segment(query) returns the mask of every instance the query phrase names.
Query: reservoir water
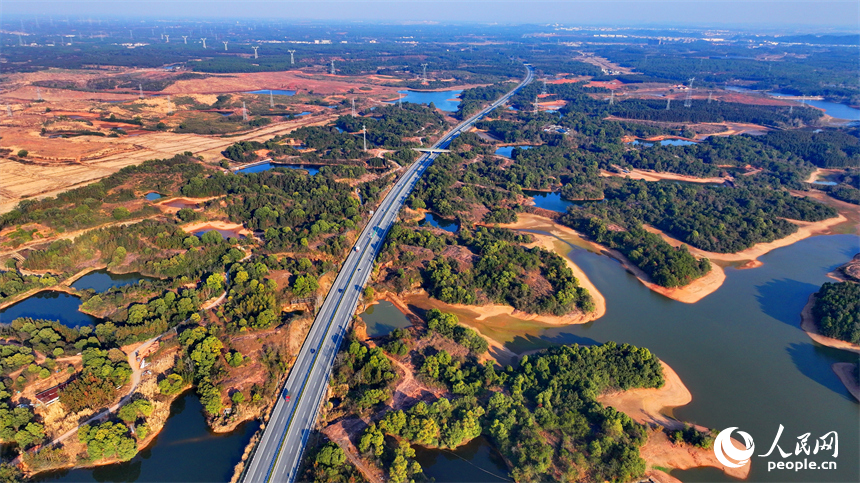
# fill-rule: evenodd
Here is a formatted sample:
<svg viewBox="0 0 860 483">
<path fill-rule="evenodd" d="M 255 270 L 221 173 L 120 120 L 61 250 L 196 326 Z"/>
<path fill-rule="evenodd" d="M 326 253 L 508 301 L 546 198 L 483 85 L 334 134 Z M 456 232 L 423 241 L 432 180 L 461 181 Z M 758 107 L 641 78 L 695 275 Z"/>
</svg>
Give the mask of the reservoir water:
<svg viewBox="0 0 860 483">
<path fill-rule="evenodd" d="M 175 400 L 171 407 L 171 413 L 163 429 L 150 446 L 143 450 L 129 462 L 95 468 L 64 471 L 44 475 L 36 478 L 35 482 L 109 482 L 114 483 L 137 482 L 227 482 L 232 476 L 235 465 L 240 461 L 244 449 L 259 425 L 255 422 L 244 423 L 231 433 L 221 434 L 212 433 L 206 425 L 199 399 L 193 392 L 188 392 Z"/>
<path fill-rule="evenodd" d="M 455 234 L 459 229 L 459 225 L 457 221 L 443 218 L 428 212 L 420 222 L 419 220 L 419 226 L 430 226 L 444 230 Z"/>
<path fill-rule="evenodd" d="M 407 317 L 389 301 L 383 300 L 370 306 L 360 316 L 367 326 L 367 334 L 371 337 L 378 337 L 387 335 L 396 328 L 403 328 L 408 327 L 412 324 Z"/>
<path fill-rule="evenodd" d="M 153 278 L 144 276 L 139 273 L 115 274 L 110 272 L 105 269 L 101 269 L 89 273 L 80 278 L 71 285 L 71 287 L 80 290 L 93 289 L 98 292 L 102 292 L 114 287 L 118 287 L 135 284 L 142 280 L 153 280 Z"/>
<path fill-rule="evenodd" d="M 408 90 L 402 90 L 397 93 L 406 96 L 401 98 L 401 102 L 407 102 L 423 104 L 428 104 L 432 102 L 439 109 L 446 112 L 453 112 L 457 111 L 460 101 L 459 96 L 463 90 L 454 90 L 427 92 Z"/>
<path fill-rule="evenodd" d="M 500 147 L 493 153 L 507 158 L 512 159 L 512 153 L 515 147 L 524 150 L 530 149 L 535 146 L 527 145 L 520 146 L 506 146 Z"/>
<path fill-rule="evenodd" d="M 838 119 L 854 121 L 860 120 L 860 109 L 854 108 L 845 104 L 831 102 L 820 100 L 805 100 L 805 104 L 821 109 L 828 115 L 834 118 Z M 744 93 L 761 93 L 761 91 L 757 91 L 737 86 L 728 86 L 725 90 Z M 766 92 L 767 95 L 778 98 L 783 97 L 792 97 L 791 95 L 777 92 Z M 801 100 L 796 102 L 800 104 Z"/>
<path fill-rule="evenodd" d="M 238 170 L 235 172 L 244 174 L 251 173 L 255 173 L 267 171 L 273 168 L 283 168 L 306 171 L 311 176 L 315 175 L 319 173 L 319 167 L 315 167 L 307 165 L 293 165 L 281 164 L 266 162 Z"/>
<path fill-rule="evenodd" d="M 86 325 L 93 325 L 99 320 L 78 310 L 81 302 L 78 297 L 63 292 L 51 291 L 44 291 L 31 296 L 0 311 L 0 323 L 7 324 L 20 317 L 29 317 L 35 319 L 56 320 L 69 327 L 76 327 Z"/>
<path fill-rule="evenodd" d="M 720 430 L 733 426 L 749 433 L 755 440 L 757 454 L 767 453 L 781 423 L 785 428 L 779 446 L 793 453 L 798 436 L 810 432 L 810 442 L 830 431 L 838 431 L 839 444 L 838 468 L 830 471 L 767 471 L 767 461 L 783 461 L 778 457 L 753 457 L 749 481 L 857 481 L 860 417 L 858 405 L 830 368 L 834 362 L 857 362 L 855 354 L 817 345 L 799 328 L 800 313 L 809 295 L 830 279 L 825 275 L 850 259 L 858 250 L 858 238 L 853 235 L 834 235 L 809 238 L 762 256 L 763 267 L 745 270 L 726 267 L 727 280 L 721 288 L 696 304 L 682 304 L 652 292 L 612 259 L 577 246 L 582 241 L 573 237 L 557 242 L 607 299 L 607 314 L 590 324 L 562 327 L 552 327 L 504 316 L 469 322 L 485 334 L 500 340 L 517 353 L 558 344 L 592 344 L 613 341 L 647 347 L 676 371 L 694 396 L 692 403 L 674 410 L 676 418 Z M 683 481 L 736 481 L 713 469 L 695 469 L 671 473 Z M 437 481 L 458 481 L 455 474 Z M 818 455 L 809 461 L 834 460 Z"/>
</svg>

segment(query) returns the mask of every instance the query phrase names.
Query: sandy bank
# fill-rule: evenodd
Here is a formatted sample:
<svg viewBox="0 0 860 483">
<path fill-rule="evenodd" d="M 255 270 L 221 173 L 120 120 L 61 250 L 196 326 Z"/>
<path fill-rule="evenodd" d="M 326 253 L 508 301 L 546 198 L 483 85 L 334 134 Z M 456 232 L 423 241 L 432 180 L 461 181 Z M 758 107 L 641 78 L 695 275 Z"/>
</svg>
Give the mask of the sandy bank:
<svg viewBox="0 0 860 483">
<path fill-rule="evenodd" d="M 665 383 L 661 388 L 641 388 L 604 394 L 598 397 L 598 401 L 626 414 L 639 423 L 652 427 L 658 425 L 668 429 L 682 428 L 684 423 L 662 413 L 664 411 L 687 404 L 692 401 L 692 395 L 672 368 L 660 360 L 664 375 Z M 728 468 L 719 463 L 711 449 L 704 449 L 682 444 L 673 444 L 662 430 L 649 433 L 649 439 L 639 452 L 651 467 L 658 466 L 666 468 L 683 469 L 706 466 L 719 468 L 731 476 L 742 479 L 748 476 L 750 465 L 740 468 Z M 651 469 L 659 481 L 674 482 L 678 480 L 665 473 Z M 733 441 L 738 448 L 745 448 L 739 441 Z M 708 428 L 697 427 L 702 431 Z"/>
<path fill-rule="evenodd" d="M 832 369 L 852 395 L 860 402 L 860 385 L 855 374 L 855 370 L 859 366 L 856 364 L 842 362 L 844 363 L 836 363 L 832 365 Z"/>
<path fill-rule="evenodd" d="M 192 233 L 206 229 L 211 229 L 231 231 L 244 236 L 249 237 L 253 234 L 241 224 L 238 224 L 221 221 L 202 221 L 186 225 L 181 228 L 188 233 Z"/>
<path fill-rule="evenodd" d="M 586 289 L 592 297 L 595 307 L 591 320 L 596 320 L 603 316 L 606 312 L 606 300 L 602 293 L 596 288 L 586 274 L 575 264 L 568 258 L 564 254 L 567 248 L 564 242 L 552 236 L 535 234 L 531 234 L 538 240 L 534 245 L 559 255 L 571 270 L 578 281 L 580 286 Z"/>
<path fill-rule="evenodd" d="M 722 268 L 713 263 L 711 272 L 683 287 L 673 288 L 666 288 L 653 283 L 648 275 L 632 263 L 621 253 L 586 240 L 575 230 L 553 222 L 546 218 L 531 214 L 520 214 L 517 222 L 498 226 L 511 229 L 546 231 L 561 240 L 573 244 L 610 256 L 616 259 L 632 274 L 644 284 L 652 290 L 674 300 L 685 303 L 695 303 L 717 290 L 725 280 L 725 274 Z M 566 253 L 555 251 L 567 260 Z"/>
<path fill-rule="evenodd" d="M 848 220 L 843 214 L 839 213 L 837 217 L 815 222 L 808 222 L 793 220 L 787 220 L 798 226 L 798 231 L 786 237 L 770 242 L 759 243 L 751 247 L 736 253 L 719 253 L 702 250 L 688 245 L 689 252 L 698 258 L 708 258 L 712 260 L 731 261 L 754 261 L 759 257 L 775 249 L 787 246 L 811 236 L 830 234 L 833 227 Z M 685 243 L 668 235 L 659 229 L 648 225 L 642 225 L 646 230 L 658 234 L 666 241 L 673 246 L 679 246 Z"/>
<path fill-rule="evenodd" d="M 626 173 L 617 173 L 604 170 L 600 170 L 600 177 L 618 177 L 649 181 L 671 180 L 707 184 L 724 184 L 727 178 L 716 177 L 702 178 L 682 175 L 673 173 L 665 172 L 645 171 L 640 169 L 632 168 Z"/>
<path fill-rule="evenodd" d="M 837 339 L 827 337 L 820 334 L 812 313 L 812 309 L 815 302 L 815 294 L 811 294 L 801 313 L 801 329 L 805 331 L 809 337 L 819 344 L 829 347 L 854 352 L 860 354 L 860 345 L 855 344 Z"/>
</svg>

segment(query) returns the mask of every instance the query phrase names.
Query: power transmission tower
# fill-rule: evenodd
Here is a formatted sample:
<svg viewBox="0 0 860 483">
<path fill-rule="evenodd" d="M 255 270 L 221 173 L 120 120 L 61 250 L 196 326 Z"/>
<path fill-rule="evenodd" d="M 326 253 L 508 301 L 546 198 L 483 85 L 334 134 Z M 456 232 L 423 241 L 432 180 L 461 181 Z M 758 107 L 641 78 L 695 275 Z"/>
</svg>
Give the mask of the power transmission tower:
<svg viewBox="0 0 860 483">
<path fill-rule="evenodd" d="M 258 52 L 259 46 L 252 46 L 252 48 L 254 52 L 254 59 L 258 59 Z"/>
<path fill-rule="evenodd" d="M 273 94 L 271 90 L 269 91 L 270 97 L 270 107 L 273 108 L 274 108 Z"/>
<path fill-rule="evenodd" d="M 167 115 L 169 116 L 173 114 L 173 110 L 170 96 L 168 94 L 167 99 Z"/>
<path fill-rule="evenodd" d="M 205 48 L 206 50 L 206 38 L 201 38 L 204 50 Z"/>
<path fill-rule="evenodd" d="M 355 98 L 352 98 L 351 101 L 352 105 L 351 114 L 352 117 L 356 117 Z"/>
<path fill-rule="evenodd" d="M 139 84 L 139 99 L 143 99 L 144 97 L 144 95 L 142 89 L 142 84 Z"/>
<path fill-rule="evenodd" d="M 222 41 L 222 42 L 224 45 L 224 50 L 227 51 L 228 49 L 228 42 L 226 41 Z"/>
<path fill-rule="evenodd" d="M 335 75 L 336 71 L 335 68 L 334 59 L 332 59 L 331 62 L 331 75 Z"/>
<path fill-rule="evenodd" d="M 41 94 L 40 89 L 38 86 L 36 89 L 37 97 L 37 101 L 41 101 L 43 100 Z"/>
<path fill-rule="evenodd" d="M 670 98 L 667 98 L 667 101 L 666 110 L 670 110 L 670 106 L 671 100 Z"/>
<path fill-rule="evenodd" d="M 544 95 L 548 94 L 547 93 L 546 82 L 546 78 L 543 78 L 542 81 L 542 90 L 541 94 Z"/>
<path fill-rule="evenodd" d="M 164 35 L 166 43 L 169 43 L 169 34 L 166 34 Z"/>
<path fill-rule="evenodd" d="M 609 100 L 609 104 L 610 106 L 614 104 L 614 91 L 611 91 L 611 95 Z"/>
<path fill-rule="evenodd" d="M 290 54 L 291 65 L 294 65 L 294 58 L 293 53 L 294 55 L 295 50 L 288 50 L 288 51 Z"/>
<path fill-rule="evenodd" d="M 363 141 L 363 147 L 365 153 L 367 151 L 366 140 L 366 128 L 365 124 L 362 125 Z"/>
<path fill-rule="evenodd" d="M 538 99 L 536 96 L 534 103 L 533 110 L 533 114 L 537 115 L 539 111 L 538 104 Z"/>
<path fill-rule="evenodd" d="M 12 117 L 13 116 L 11 108 L 11 106 L 7 104 L 6 109 L 7 115 L 8 117 Z"/>
<path fill-rule="evenodd" d="M 684 103 L 684 107 L 688 108 L 691 107 L 692 101 L 693 86 L 693 82 L 695 79 L 695 77 L 693 77 L 689 79 L 689 83 L 687 95 Z"/>
<path fill-rule="evenodd" d="M 242 113 L 243 117 L 243 121 L 246 122 L 249 120 L 248 117 L 247 109 L 244 100 L 243 102 Z"/>
<path fill-rule="evenodd" d="M 183 40 L 184 40 L 184 44 L 187 45 L 187 40 L 188 36 L 182 36 Z"/>
<path fill-rule="evenodd" d="M 424 84 L 428 84 L 426 73 L 426 67 L 429 65 L 426 63 L 420 65 L 423 67 L 423 82 Z"/>
<path fill-rule="evenodd" d="M 713 91 L 709 91 L 709 95 L 708 98 L 707 103 L 710 104 L 712 100 L 712 97 Z"/>
</svg>

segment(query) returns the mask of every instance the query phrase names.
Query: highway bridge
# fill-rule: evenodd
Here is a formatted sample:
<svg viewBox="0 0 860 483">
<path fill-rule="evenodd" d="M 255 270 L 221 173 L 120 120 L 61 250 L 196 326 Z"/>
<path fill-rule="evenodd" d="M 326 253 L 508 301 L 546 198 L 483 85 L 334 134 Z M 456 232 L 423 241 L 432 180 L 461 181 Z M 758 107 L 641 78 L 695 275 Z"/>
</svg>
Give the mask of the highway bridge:
<svg viewBox="0 0 860 483">
<path fill-rule="evenodd" d="M 307 440 L 313 430 L 326 390 L 335 357 L 352 319 L 377 255 L 402 206 L 420 177 L 439 154 L 435 151 L 447 148 L 452 140 L 470 128 L 478 119 L 505 102 L 518 90 L 533 80 L 533 69 L 526 63 L 526 76 L 517 87 L 478 113 L 458 125 L 446 134 L 427 152 L 408 168 L 381 203 L 360 235 L 343 265 L 317 315 L 274 407 L 261 439 L 251 456 L 242 477 L 244 482 L 254 483 L 265 482 L 293 483 L 296 479 Z"/>
</svg>

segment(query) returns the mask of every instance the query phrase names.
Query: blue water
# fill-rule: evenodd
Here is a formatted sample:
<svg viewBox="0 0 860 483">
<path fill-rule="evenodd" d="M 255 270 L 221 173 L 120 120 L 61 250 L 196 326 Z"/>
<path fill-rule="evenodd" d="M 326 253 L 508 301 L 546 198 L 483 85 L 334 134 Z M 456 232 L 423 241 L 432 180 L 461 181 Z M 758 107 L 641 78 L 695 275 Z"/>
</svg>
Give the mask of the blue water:
<svg viewBox="0 0 860 483">
<path fill-rule="evenodd" d="M 143 276 L 139 273 L 117 274 L 111 273 L 104 269 L 88 273 L 73 283 L 71 287 L 78 290 L 83 290 L 92 289 L 98 292 L 106 291 L 111 288 L 125 286 L 135 284 L 142 280 L 154 280 L 150 277 Z"/>
<path fill-rule="evenodd" d="M 371 337 L 378 337 L 387 335 L 396 328 L 405 328 L 411 326 L 411 322 L 406 315 L 390 302 L 383 300 L 370 306 L 360 316 L 367 326 L 367 334 Z"/>
<path fill-rule="evenodd" d="M 319 173 L 319 169 L 311 166 L 278 164 L 267 162 L 242 169 L 236 171 L 236 173 L 241 173 L 245 174 L 250 173 L 255 173 L 267 171 L 273 168 L 283 168 L 307 171 L 310 177 Z"/>
<path fill-rule="evenodd" d="M 813 181 L 812 184 L 822 185 L 829 186 L 834 186 L 838 184 L 837 182 L 829 181 Z"/>
<path fill-rule="evenodd" d="M 56 320 L 66 326 L 75 327 L 86 325 L 93 325 L 99 320 L 94 317 L 79 311 L 80 301 L 78 297 L 61 292 L 51 291 L 44 291 L 36 294 L 7 308 L 0 311 L 0 323 L 7 324 L 20 317 L 29 317 L 35 319 Z"/>
<path fill-rule="evenodd" d="M 459 229 L 459 225 L 457 221 L 453 220 L 448 220 L 444 218 L 436 216 L 428 212 L 423 219 L 419 222 L 419 226 L 430 226 L 444 230 L 455 234 Z"/>
<path fill-rule="evenodd" d="M 439 109 L 446 112 L 456 112 L 461 101 L 457 98 L 462 92 L 462 90 L 453 90 L 433 92 L 422 92 L 409 90 L 397 91 L 406 96 L 401 99 L 401 102 L 409 102 L 423 104 L 428 104 L 432 102 Z"/>
<path fill-rule="evenodd" d="M 535 146 L 527 145 L 521 146 L 508 146 L 500 147 L 493 153 L 507 158 L 512 159 L 512 152 L 515 147 L 526 150 L 531 148 Z"/>
<path fill-rule="evenodd" d="M 244 93 L 249 94 L 265 94 L 267 95 L 271 93 L 273 95 L 280 95 L 291 96 L 295 95 L 296 91 L 294 90 L 278 90 L 274 89 L 272 90 L 260 90 L 244 92 Z"/>
<path fill-rule="evenodd" d="M 155 192 L 149 192 L 151 193 L 147 193 L 144 197 L 146 197 L 144 198 L 150 201 L 154 201 L 159 199 L 163 197 L 164 196 L 159 193 Z"/>
<path fill-rule="evenodd" d="M 660 141 L 652 142 L 636 140 L 631 141 L 626 144 L 633 145 L 640 145 L 644 147 L 650 147 L 655 145 L 666 146 L 684 146 L 698 144 L 694 141 L 691 141 L 679 139 L 668 139 Z"/>
<path fill-rule="evenodd" d="M 855 121 L 860 120 L 860 109 L 853 108 L 844 104 L 826 101 L 812 100 L 806 100 L 804 104 L 821 109 L 828 115 L 836 119 L 849 120 Z M 783 97 L 791 97 L 790 95 L 777 92 L 768 92 L 767 95 L 778 98 Z"/>
</svg>

